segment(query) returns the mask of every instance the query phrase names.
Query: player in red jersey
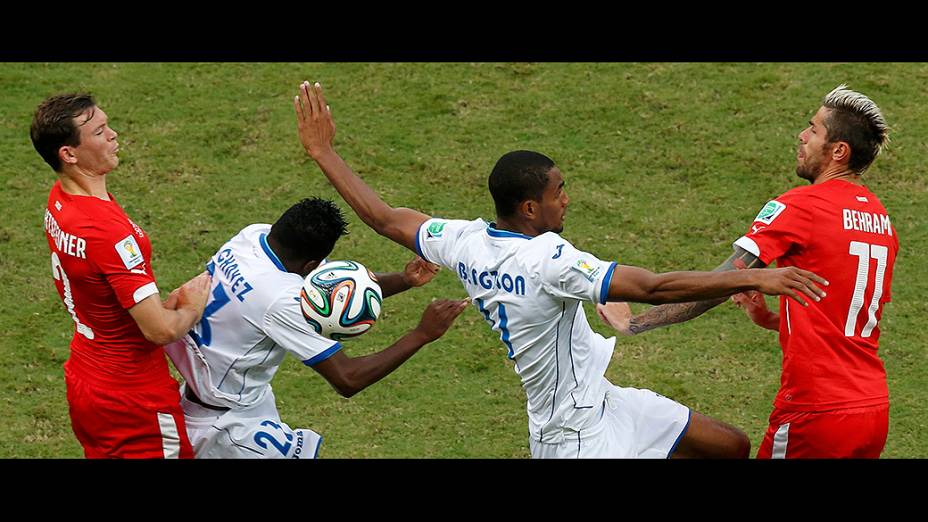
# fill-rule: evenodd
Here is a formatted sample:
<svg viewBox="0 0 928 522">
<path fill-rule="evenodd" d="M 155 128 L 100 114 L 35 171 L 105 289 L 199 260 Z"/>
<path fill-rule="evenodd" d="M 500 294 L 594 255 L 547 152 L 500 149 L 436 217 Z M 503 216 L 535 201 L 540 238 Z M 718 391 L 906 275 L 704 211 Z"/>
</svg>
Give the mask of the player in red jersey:
<svg viewBox="0 0 928 522">
<path fill-rule="evenodd" d="M 162 304 L 151 267 L 151 244 L 147 235 L 126 214 L 106 188 L 106 175 L 118 165 L 117 133 L 109 127 L 107 116 L 88 94 L 69 94 L 49 97 L 37 108 L 31 127 L 31 138 L 38 153 L 59 175 L 50 192 L 44 222 L 51 255 L 52 274 L 56 288 L 75 324 L 70 357 L 64 366 L 70 417 L 73 429 L 88 458 L 192 458 L 193 454 L 185 429 L 177 382 L 171 377 L 162 345 L 180 338 L 200 319 L 208 296 L 209 276 L 205 272 L 176 289 Z"/>
<path fill-rule="evenodd" d="M 794 266 L 820 274 L 830 282 L 826 298 L 802 307 L 790 298 L 780 297 L 780 314 L 771 313 L 759 293 L 741 294 L 733 298 L 757 324 L 778 331 L 783 354 L 781 385 L 757 458 L 878 458 L 885 444 L 888 428 L 888 390 L 884 366 L 877 353 L 883 304 L 890 301 L 893 267 L 900 244 L 885 207 L 860 179 L 888 139 L 888 128 L 879 109 L 870 99 L 841 85 L 827 95 L 806 129 L 799 134 L 796 175 L 811 182 L 809 186 L 795 188 L 767 203 L 756 217 L 748 233 L 734 243 L 735 252 L 718 270 L 764 266 L 776 261 L 778 266 Z M 633 317 L 625 304 L 599 308 L 600 317 L 624 334 L 633 334 L 694 318 L 724 300 L 657 306 Z"/>
</svg>

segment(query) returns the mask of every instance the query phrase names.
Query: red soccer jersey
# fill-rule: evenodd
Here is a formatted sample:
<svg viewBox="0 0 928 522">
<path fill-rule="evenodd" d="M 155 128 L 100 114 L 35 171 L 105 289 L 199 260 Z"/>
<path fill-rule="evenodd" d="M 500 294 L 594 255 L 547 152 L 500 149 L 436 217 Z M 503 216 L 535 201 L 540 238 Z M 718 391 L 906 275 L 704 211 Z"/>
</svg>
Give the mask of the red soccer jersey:
<svg viewBox="0 0 928 522">
<path fill-rule="evenodd" d="M 880 331 L 878 325 L 885 303 L 890 301 L 893 267 L 899 247 L 898 237 L 880 200 L 865 187 L 842 180 L 832 180 L 824 183 L 796 188 L 769 202 L 755 219 L 750 232 L 735 242 L 768 264 L 776 260 L 779 267 L 793 266 L 814 272 L 829 281 L 826 297 L 817 303 L 808 299 L 809 307 L 804 307 L 791 298 L 780 296 L 780 315 L 779 336 L 783 354 L 781 386 L 774 403 L 777 408 L 790 411 L 824 411 L 833 409 L 871 406 L 888 403 L 888 390 L 884 366 L 877 353 Z"/>
<path fill-rule="evenodd" d="M 123 386 L 143 386 L 162 383 L 171 378 L 163 349 L 147 340 L 127 310 L 147 297 L 158 293 L 150 262 L 151 244 L 143 230 L 132 222 L 111 194 L 109 202 L 95 197 L 66 194 L 61 188 L 60 182 L 56 182 L 51 190 L 45 215 L 45 228 L 51 253 L 51 263 L 55 286 L 75 324 L 68 364 L 71 371 L 95 381 Z"/>
</svg>

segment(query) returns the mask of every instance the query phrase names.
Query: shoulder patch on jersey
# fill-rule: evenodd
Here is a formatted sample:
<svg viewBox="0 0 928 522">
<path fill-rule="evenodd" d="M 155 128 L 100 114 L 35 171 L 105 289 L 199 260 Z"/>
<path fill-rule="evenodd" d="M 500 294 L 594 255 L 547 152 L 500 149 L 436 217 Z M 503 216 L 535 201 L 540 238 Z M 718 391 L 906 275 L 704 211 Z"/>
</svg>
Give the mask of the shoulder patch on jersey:
<svg viewBox="0 0 928 522">
<path fill-rule="evenodd" d="M 141 250 L 133 235 L 130 235 L 116 243 L 114 246 L 124 263 L 127 269 L 131 269 L 143 263 L 145 258 L 142 255 Z"/>
<path fill-rule="evenodd" d="M 443 234 L 443 230 L 447 223 L 446 221 L 433 221 L 428 227 L 426 231 L 426 241 L 438 239 L 442 238 Z"/>
<path fill-rule="evenodd" d="M 591 264 L 586 259 L 580 258 L 571 267 L 571 268 L 580 272 L 585 277 L 592 282 L 601 270 L 601 266 L 595 266 Z"/>
<path fill-rule="evenodd" d="M 771 200 L 764 206 L 754 220 L 762 222 L 768 225 L 774 220 L 786 209 L 786 205 L 775 200 Z"/>
</svg>

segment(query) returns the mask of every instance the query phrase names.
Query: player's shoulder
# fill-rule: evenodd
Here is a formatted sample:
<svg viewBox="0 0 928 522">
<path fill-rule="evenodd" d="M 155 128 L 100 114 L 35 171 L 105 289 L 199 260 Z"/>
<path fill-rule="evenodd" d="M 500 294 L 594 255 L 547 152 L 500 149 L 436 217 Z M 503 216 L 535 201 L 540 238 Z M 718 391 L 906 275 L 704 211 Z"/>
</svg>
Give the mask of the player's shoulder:
<svg viewBox="0 0 928 522">
<path fill-rule="evenodd" d="M 251 224 L 243 228 L 228 241 L 233 242 L 236 240 L 243 240 L 251 242 L 259 242 L 263 234 L 265 236 L 270 233 L 271 225 L 260 223 L 254 223 L 256 224 Z"/>
<path fill-rule="evenodd" d="M 549 231 L 532 238 L 529 242 L 530 245 L 537 248 L 546 248 L 555 245 L 563 244 L 573 246 L 570 242 L 557 233 Z"/>
<path fill-rule="evenodd" d="M 521 250 L 523 259 L 533 259 L 542 262 L 542 266 L 551 266 L 557 263 L 557 259 L 564 259 L 564 253 L 577 250 L 572 243 L 555 232 L 547 232 L 534 237 L 527 241 L 521 246 Z"/>
<path fill-rule="evenodd" d="M 814 186 L 811 185 L 807 186 L 802 186 L 791 189 L 766 202 L 754 219 L 755 222 L 759 221 L 769 225 L 772 221 L 785 212 L 791 214 L 796 211 L 808 208 L 811 201 L 819 197 L 814 190 L 810 190 Z"/>
<path fill-rule="evenodd" d="M 299 310 L 300 293 L 302 289 L 303 279 L 299 274 L 285 272 L 279 271 L 265 271 L 255 274 L 254 280 L 250 280 L 249 284 L 254 286 L 254 298 L 246 305 L 253 310 L 255 314 L 268 315 L 283 312 Z"/>
<path fill-rule="evenodd" d="M 98 215 L 87 214 L 84 209 L 76 209 L 71 215 L 71 224 L 74 228 L 75 234 L 92 240 L 107 241 L 120 241 L 125 239 L 129 236 L 135 236 L 135 232 L 127 217 L 105 213 Z"/>
<path fill-rule="evenodd" d="M 801 201 L 806 199 L 815 197 L 820 191 L 820 189 L 814 185 L 805 185 L 801 186 L 795 187 L 781 194 L 772 200 L 777 201 L 783 203 Z"/>
<path fill-rule="evenodd" d="M 487 229 L 488 223 L 481 218 L 470 220 L 449 219 L 437 217 L 432 217 L 421 225 L 421 229 L 426 241 L 439 241 L 451 238 L 463 238 L 478 233 L 482 233 Z"/>
<path fill-rule="evenodd" d="M 432 217 L 422 224 L 429 232 L 439 233 L 446 228 L 463 229 L 468 230 L 472 229 L 477 230 L 483 230 L 488 226 L 488 222 L 481 218 L 477 218 L 472 220 L 453 219 L 440 217 Z"/>
</svg>

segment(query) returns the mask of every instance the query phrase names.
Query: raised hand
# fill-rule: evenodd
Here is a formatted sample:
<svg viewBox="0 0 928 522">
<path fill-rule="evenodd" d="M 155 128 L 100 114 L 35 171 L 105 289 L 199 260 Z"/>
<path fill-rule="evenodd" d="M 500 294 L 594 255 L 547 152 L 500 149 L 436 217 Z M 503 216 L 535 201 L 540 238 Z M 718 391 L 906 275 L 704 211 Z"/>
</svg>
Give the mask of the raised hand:
<svg viewBox="0 0 928 522">
<path fill-rule="evenodd" d="M 619 334 L 627 336 L 634 335 L 630 328 L 630 321 L 632 314 L 630 307 L 626 302 L 609 302 L 605 304 L 597 304 L 596 307 L 597 314 L 603 322 L 615 329 Z"/>
<path fill-rule="evenodd" d="M 426 307 L 419 324 L 415 329 L 420 333 L 430 342 L 439 338 L 444 334 L 454 321 L 470 303 L 470 298 L 460 300 L 452 300 L 442 299 L 433 301 Z"/>
<path fill-rule="evenodd" d="M 335 124 L 329 107 L 326 103 L 321 86 L 318 82 L 312 85 L 305 80 L 299 87 L 299 95 L 294 97 L 294 106 L 296 114 L 299 134 L 301 142 L 308 154 L 315 159 L 321 155 L 332 150 L 332 144 L 336 131 Z"/>
<path fill-rule="evenodd" d="M 411 287 L 417 287 L 422 286 L 431 281 L 440 269 L 440 266 L 426 261 L 417 255 L 416 257 L 406 264 L 403 274 L 404 281 Z"/>
<path fill-rule="evenodd" d="M 755 291 L 749 291 L 731 296 L 731 299 L 736 306 L 743 309 L 751 320 L 756 324 L 762 327 L 773 330 L 778 330 L 779 324 L 779 315 L 770 311 L 762 294 Z"/>
<path fill-rule="evenodd" d="M 209 292 L 211 277 L 209 273 L 205 271 L 187 282 L 173 292 L 172 295 L 176 292 L 176 309 L 186 308 L 196 311 L 199 318 L 202 314 L 209 296 Z M 168 302 L 172 299 L 169 295 Z"/>
<path fill-rule="evenodd" d="M 784 295 L 791 297 L 804 306 L 808 306 L 807 302 L 799 296 L 801 294 L 817 302 L 827 294 L 814 283 L 817 282 L 826 286 L 830 283 L 812 272 L 794 267 L 785 267 L 774 269 L 751 269 L 757 279 L 757 290 L 768 295 Z"/>
</svg>

